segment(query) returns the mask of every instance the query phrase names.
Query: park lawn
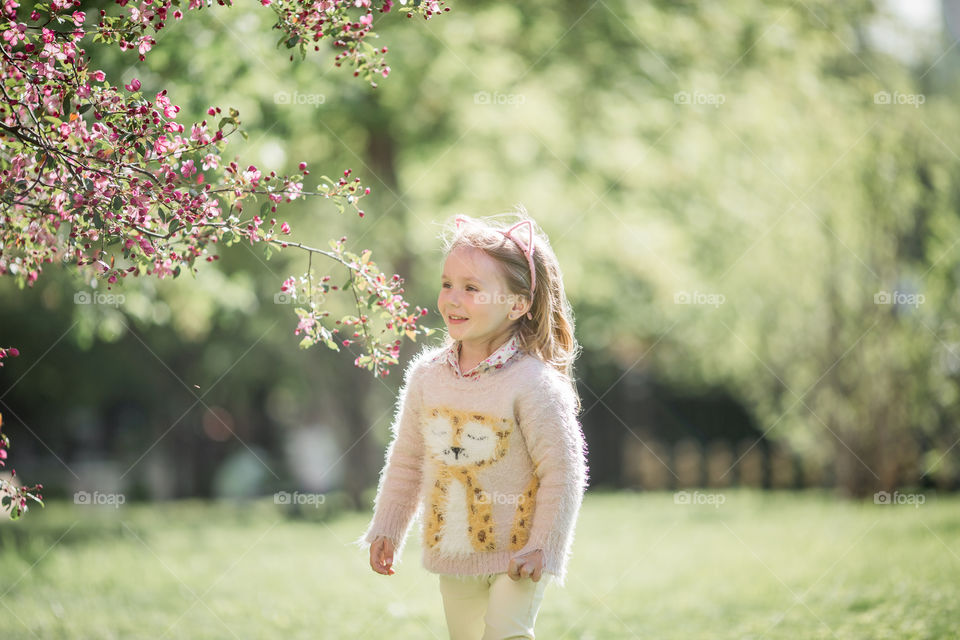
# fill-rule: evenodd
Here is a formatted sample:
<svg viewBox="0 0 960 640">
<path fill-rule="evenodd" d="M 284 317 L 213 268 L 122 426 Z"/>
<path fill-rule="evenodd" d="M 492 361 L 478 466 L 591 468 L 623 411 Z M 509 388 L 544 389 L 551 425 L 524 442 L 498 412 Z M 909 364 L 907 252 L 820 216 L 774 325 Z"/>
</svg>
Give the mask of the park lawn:
<svg viewBox="0 0 960 640">
<path fill-rule="evenodd" d="M 960 621 L 960 497 L 928 495 L 923 505 L 840 501 L 823 492 L 796 493 L 722 489 L 723 503 L 676 504 L 673 493 L 588 493 L 581 514 L 566 588 L 549 585 L 536 626 L 540 640 L 642 638 L 761 638 L 916 639 L 957 637 Z M 290 519 L 269 499 L 245 505 L 196 501 L 100 508 L 56 501 L 30 511 L 23 521 L 0 523 L 0 638 L 333 638 L 447 639 L 436 577 L 420 567 L 416 526 L 394 576 L 379 576 L 368 569 L 366 553 L 349 544 L 364 531 L 368 515 L 351 513 L 325 521 Z"/>
</svg>

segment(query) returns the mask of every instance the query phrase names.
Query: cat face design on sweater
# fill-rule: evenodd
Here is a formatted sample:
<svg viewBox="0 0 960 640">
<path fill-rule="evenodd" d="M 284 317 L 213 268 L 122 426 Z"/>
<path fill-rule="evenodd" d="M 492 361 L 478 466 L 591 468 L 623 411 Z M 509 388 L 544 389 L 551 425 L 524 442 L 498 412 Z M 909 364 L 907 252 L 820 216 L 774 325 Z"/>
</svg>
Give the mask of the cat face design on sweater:
<svg viewBox="0 0 960 640">
<path fill-rule="evenodd" d="M 425 432 L 425 442 L 432 457 L 443 464 L 456 467 L 481 466 L 502 458 L 507 453 L 508 437 L 513 428 L 512 420 L 500 419 L 475 413 L 458 412 L 444 408 L 437 408 L 430 411 Z"/>
<path fill-rule="evenodd" d="M 428 455 L 436 462 L 424 532 L 426 544 L 452 556 L 462 556 L 478 551 L 498 551 L 495 539 L 492 501 L 479 480 L 478 471 L 504 457 L 508 452 L 509 438 L 515 427 L 513 420 L 479 413 L 458 411 L 444 407 L 436 407 L 425 412 L 424 439 Z M 510 549 L 520 549 L 528 539 L 535 494 L 539 483 L 535 475 L 518 500 L 510 536 Z"/>
</svg>

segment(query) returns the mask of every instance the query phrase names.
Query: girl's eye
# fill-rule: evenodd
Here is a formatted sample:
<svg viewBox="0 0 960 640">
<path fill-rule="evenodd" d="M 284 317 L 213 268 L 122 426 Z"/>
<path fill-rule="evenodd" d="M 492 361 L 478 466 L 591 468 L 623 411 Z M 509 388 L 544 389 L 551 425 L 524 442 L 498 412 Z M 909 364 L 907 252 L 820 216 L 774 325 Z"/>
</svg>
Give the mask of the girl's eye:
<svg viewBox="0 0 960 640">
<path fill-rule="evenodd" d="M 477 288 L 471 285 L 468 285 L 467 290 L 474 290 L 474 291 L 478 290 Z"/>
</svg>

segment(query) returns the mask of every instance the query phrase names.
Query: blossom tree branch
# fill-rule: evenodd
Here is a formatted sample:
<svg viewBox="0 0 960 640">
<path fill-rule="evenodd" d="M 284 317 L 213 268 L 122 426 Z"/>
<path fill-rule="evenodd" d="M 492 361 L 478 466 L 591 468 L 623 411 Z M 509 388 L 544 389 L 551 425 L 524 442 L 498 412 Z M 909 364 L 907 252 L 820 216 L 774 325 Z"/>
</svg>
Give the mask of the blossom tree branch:
<svg viewBox="0 0 960 640">
<path fill-rule="evenodd" d="M 78 0 L 39 1 L 28 14 L 16 0 L 2 0 L 0 67 L 0 276 L 12 277 L 21 289 L 35 284 L 47 264 L 72 265 L 81 270 L 93 269 L 108 289 L 129 276 L 177 277 L 186 270 L 195 276 L 200 263 L 218 261 L 217 247 L 245 241 L 263 246 L 267 258 L 279 250 L 301 250 L 309 256 L 306 274 L 284 280 L 277 295 L 294 304 L 301 349 L 320 343 L 333 350 L 356 344 L 362 352 L 353 363 L 383 377 L 397 361 L 401 339 L 432 333 L 416 324 L 428 309 L 408 310 L 400 275 L 386 276 L 372 260 L 369 248 L 357 254 L 346 249 L 346 237 L 330 241 L 331 252 L 290 240 L 291 226 L 275 217 L 279 205 L 310 196 L 328 199 L 343 213 L 348 207 L 364 218 L 360 203 L 370 192 L 347 168 L 337 181 L 323 176 L 315 191 L 304 191 L 308 165 L 300 161 L 297 174 L 283 175 L 223 159 L 222 152 L 234 132 L 246 138 L 237 109 L 210 106 L 207 119 L 187 125 L 177 120 L 179 109 L 163 89 L 149 96 L 135 77 L 121 86 L 113 84 L 81 47 L 84 40 L 135 50 L 141 62 L 156 43 L 154 35 L 188 11 L 204 9 L 203 0 L 190 0 L 184 9 L 180 0 L 118 0 L 119 16 L 100 10 L 97 22 L 91 25 Z M 298 50 L 302 58 L 325 39 L 335 51 L 335 66 L 346 65 L 373 87 L 389 74 L 386 48 L 369 45 L 376 14 L 389 14 L 395 2 L 390 0 L 260 0 L 275 14 L 280 46 Z M 329 293 L 349 290 L 356 311 L 327 326 L 322 304 Z M 332 276 L 312 277 L 312 256 L 327 258 L 349 274 L 342 286 L 328 284 Z M 413 0 L 404 15 L 428 19 L 447 9 L 444 2 Z M 28 497 L 41 502 L 34 488 L 16 488 L 0 479 L 0 490 L 13 492 L 16 516 L 26 511 Z M 15 347 L 0 348 L 0 363 L 21 353 Z M 0 464 L 6 457 L 7 440 L 1 441 Z M 342 327 L 353 333 L 337 342 Z"/>
</svg>

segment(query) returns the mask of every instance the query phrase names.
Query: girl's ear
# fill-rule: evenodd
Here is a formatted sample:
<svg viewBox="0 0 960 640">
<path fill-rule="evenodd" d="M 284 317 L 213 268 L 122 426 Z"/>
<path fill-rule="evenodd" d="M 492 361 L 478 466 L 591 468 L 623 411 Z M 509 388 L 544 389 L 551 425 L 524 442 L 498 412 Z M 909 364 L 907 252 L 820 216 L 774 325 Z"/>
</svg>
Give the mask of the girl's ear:
<svg viewBox="0 0 960 640">
<path fill-rule="evenodd" d="M 516 319 L 520 317 L 526 312 L 528 305 L 528 299 L 521 297 L 514 303 L 509 314 L 509 318 L 512 320 Z"/>
</svg>

